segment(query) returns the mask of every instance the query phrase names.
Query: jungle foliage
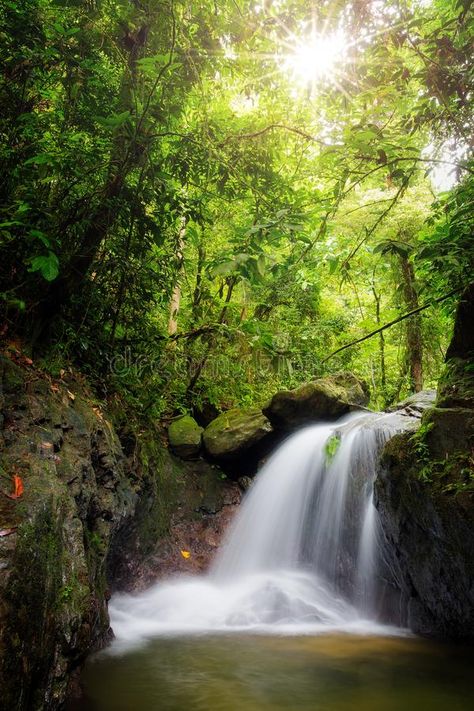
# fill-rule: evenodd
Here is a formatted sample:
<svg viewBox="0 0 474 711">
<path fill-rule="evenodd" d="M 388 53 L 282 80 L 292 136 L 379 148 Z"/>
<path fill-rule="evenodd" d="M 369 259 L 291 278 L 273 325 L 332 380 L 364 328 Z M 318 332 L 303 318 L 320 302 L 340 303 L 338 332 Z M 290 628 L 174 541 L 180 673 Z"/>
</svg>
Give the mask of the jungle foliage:
<svg viewBox="0 0 474 711">
<path fill-rule="evenodd" d="M 289 387 L 329 372 L 350 369 L 370 382 L 375 406 L 383 406 L 436 381 L 450 334 L 457 293 L 471 280 L 474 261 L 473 218 L 473 12 L 467 0 L 400 1 L 204 0 L 3 0 L 0 9 L 0 165 L 0 332 L 7 341 L 18 335 L 53 369 L 72 359 L 109 394 L 118 392 L 138 411 L 154 418 L 204 402 L 216 406 L 258 402 L 280 387 Z M 290 58 L 314 26 L 328 38 L 341 31 L 347 39 L 343 59 L 328 75 L 297 77 Z M 395 325 L 329 358 L 333 352 L 392 321 Z M 413 317 L 396 322 L 401 315 L 414 311 Z"/>
</svg>

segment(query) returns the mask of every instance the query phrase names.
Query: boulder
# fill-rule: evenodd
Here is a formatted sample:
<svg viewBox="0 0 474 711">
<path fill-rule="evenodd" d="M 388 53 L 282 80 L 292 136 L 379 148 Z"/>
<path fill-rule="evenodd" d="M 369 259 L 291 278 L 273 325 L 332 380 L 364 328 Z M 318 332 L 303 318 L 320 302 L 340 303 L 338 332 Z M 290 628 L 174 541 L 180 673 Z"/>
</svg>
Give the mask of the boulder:
<svg viewBox="0 0 474 711">
<path fill-rule="evenodd" d="M 236 459 L 247 453 L 261 443 L 272 431 L 272 425 L 259 408 L 246 409 L 234 408 L 223 413 L 210 423 L 203 433 L 203 440 L 206 451 L 214 459 L 225 462 Z"/>
<path fill-rule="evenodd" d="M 191 416 L 185 415 L 172 422 L 168 429 L 168 435 L 170 447 L 175 454 L 184 460 L 196 458 L 199 454 L 201 447 L 201 441 L 203 429 Z"/>
<path fill-rule="evenodd" d="M 281 429 L 294 429 L 301 425 L 319 420 L 337 418 L 355 409 L 359 409 L 367 404 L 369 400 L 369 392 L 366 384 L 351 373 L 340 373 L 312 381 L 292 390 L 280 392 L 273 396 L 269 404 L 262 410 L 275 427 Z"/>
</svg>

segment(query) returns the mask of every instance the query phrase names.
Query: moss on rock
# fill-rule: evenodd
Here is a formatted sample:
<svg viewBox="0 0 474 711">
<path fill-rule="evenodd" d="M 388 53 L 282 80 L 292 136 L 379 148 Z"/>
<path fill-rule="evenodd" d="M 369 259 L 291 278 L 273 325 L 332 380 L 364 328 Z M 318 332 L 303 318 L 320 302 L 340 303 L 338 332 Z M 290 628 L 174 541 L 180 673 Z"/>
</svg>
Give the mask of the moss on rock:
<svg viewBox="0 0 474 711">
<path fill-rule="evenodd" d="M 287 391 L 282 391 L 274 395 L 269 404 L 263 408 L 263 412 L 270 420 L 275 427 L 283 429 L 293 429 L 307 423 L 330 418 L 336 418 L 368 404 L 369 394 L 366 384 L 350 373 L 340 373 L 307 383 L 295 389 Z"/>
<path fill-rule="evenodd" d="M 130 459 L 126 457 L 116 432 L 104 410 L 80 384 L 53 383 L 33 367 L 24 370 L 5 358 L 0 358 L 0 396 L 3 449 L 0 473 L 2 487 L 9 490 L 13 473 L 22 477 L 25 491 L 19 500 L 0 498 L 0 528 L 14 528 L 14 532 L 0 539 L 0 687 L 5 708 L 21 711 L 28 709 L 53 711 L 63 707 L 71 678 L 89 652 L 105 643 L 110 636 L 107 602 L 110 587 L 114 585 L 115 561 L 121 557 L 124 540 L 137 560 L 146 555 L 159 538 L 167 534 L 173 509 L 177 507 L 184 482 L 181 472 L 156 431 L 137 435 Z"/>
<path fill-rule="evenodd" d="M 201 447 L 201 440 L 203 429 L 190 415 L 186 415 L 177 419 L 171 423 L 168 429 L 168 435 L 170 446 L 174 453 L 183 459 L 192 459 L 198 457 Z"/>
<path fill-rule="evenodd" d="M 240 456 L 258 444 L 273 431 L 271 424 L 265 415 L 258 408 L 245 409 L 233 408 L 217 417 L 204 431 L 203 436 L 204 445 L 207 452 L 212 458 L 222 461 L 227 461 Z"/>
</svg>

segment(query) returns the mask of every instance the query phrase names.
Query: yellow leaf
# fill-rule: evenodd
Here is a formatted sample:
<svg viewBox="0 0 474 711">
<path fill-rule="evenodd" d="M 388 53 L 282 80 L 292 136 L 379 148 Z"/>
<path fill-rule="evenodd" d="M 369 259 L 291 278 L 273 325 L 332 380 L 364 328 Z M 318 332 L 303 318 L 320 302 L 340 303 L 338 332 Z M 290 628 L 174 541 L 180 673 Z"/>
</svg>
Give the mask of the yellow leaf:
<svg viewBox="0 0 474 711">
<path fill-rule="evenodd" d="M 190 552 L 185 550 L 181 550 L 180 552 L 183 558 L 186 559 L 190 558 L 191 554 Z"/>
</svg>

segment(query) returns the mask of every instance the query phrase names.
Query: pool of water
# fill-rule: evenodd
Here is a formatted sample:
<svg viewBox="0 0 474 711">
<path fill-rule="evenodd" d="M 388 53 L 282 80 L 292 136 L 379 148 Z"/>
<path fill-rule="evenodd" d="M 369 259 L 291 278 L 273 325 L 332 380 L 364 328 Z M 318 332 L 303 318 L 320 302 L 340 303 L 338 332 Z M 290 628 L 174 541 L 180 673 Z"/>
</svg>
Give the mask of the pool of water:
<svg viewBox="0 0 474 711">
<path fill-rule="evenodd" d="M 474 649 L 442 645 L 410 637 L 381 637 L 342 635 L 285 637 L 256 635 L 216 635 L 212 636 L 176 637 L 155 639 L 137 649 L 120 652 L 105 651 L 90 658 L 83 673 L 84 699 L 70 707 L 76 711 L 274 711 L 280 710 L 327 711 L 471 711 L 474 707 Z"/>
</svg>

